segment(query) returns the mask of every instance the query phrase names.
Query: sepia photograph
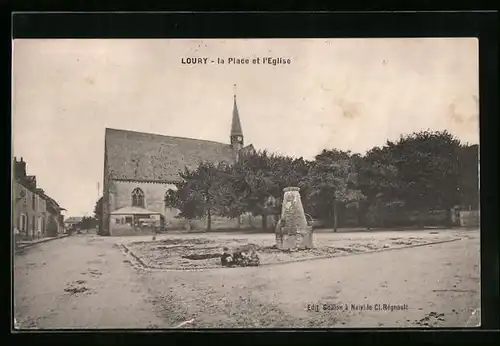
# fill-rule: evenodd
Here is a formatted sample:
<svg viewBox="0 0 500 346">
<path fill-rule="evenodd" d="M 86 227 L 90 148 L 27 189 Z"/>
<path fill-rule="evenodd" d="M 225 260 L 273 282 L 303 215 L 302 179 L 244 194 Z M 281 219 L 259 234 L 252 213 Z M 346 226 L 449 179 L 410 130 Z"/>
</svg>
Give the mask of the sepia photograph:
<svg viewBox="0 0 500 346">
<path fill-rule="evenodd" d="M 479 162 L 479 55 L 477 38 L 435 38 L 235 39 L 15 39 L 12 43 L 12 187 L 13 325 L 15 330 L 269 328 L 445 328 L 481 326 Z"/>
</svg>

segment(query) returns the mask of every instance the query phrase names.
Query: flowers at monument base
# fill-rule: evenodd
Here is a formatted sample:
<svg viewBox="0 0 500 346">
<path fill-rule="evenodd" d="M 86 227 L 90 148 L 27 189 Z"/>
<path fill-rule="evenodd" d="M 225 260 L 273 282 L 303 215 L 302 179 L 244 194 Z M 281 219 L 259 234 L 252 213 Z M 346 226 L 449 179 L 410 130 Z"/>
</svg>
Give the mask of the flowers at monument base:
<svg viewBox="0 0 500 346">
<path fill-rule="evenodd" d="M 229 267 L 236 266 L 246 267 L 247 266 L 258 266 L 260 263 L 260 259 L 255 249 L 249 245 L 245 247 L 241 247 L 235 250 L 231 253 L 227 248 L 224 248 L 224 252 L 221 256 L 221 265 Z"/>
</svg>

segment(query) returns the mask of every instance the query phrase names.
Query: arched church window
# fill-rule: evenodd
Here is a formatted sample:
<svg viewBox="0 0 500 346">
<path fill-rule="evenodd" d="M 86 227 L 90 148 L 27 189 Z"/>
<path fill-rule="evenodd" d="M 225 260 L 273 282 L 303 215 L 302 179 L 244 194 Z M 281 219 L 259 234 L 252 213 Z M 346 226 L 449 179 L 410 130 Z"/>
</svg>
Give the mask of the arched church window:
<svg viewBox="0 0 500 346">
<path fill-rule="evenodd" d="M 175 206 L 176 192 L 172 189 L 167 189 L 165 193 L 165 207 L 172 207 L 174 204 Z"/>
<path fill-rule="evenodd" d="M 143 191 L 139 188 L 135 188 L 132 192 L 132 206 L 136 207 L 140 207 L 144 208 L 144 195 Z"/>
</svg>

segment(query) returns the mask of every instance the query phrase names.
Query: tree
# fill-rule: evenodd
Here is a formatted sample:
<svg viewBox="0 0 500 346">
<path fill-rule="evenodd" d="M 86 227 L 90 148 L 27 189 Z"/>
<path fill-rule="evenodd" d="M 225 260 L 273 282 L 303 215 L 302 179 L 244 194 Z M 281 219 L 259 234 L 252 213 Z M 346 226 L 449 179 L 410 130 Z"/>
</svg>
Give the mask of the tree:
<svg viewBox="0 0 500 346">
<path fill-rule="evenodd" d="M 103 225 L 104 221 L 103 214 L 103 197 L 101 196 L 96 202 L 93 213 L 94 213 L 94 218 L 96 222 L 96 223 L 99 227 L 97 234 L 100 235 L 106 235 L 103 233 L 104 229 Z"/>
<path fill-rule="evenodd" d="M 325 217 L 333 221 L 334 230 L 336 233 L 338 226 L 338 213 L 339 205 L 361 200 L 364 198 L 361 192 L 356 185 L 357 176 L 350 152 L 344 152 L 336 150 L 327 151 L 325 149 L 321 154 L 317 155 L 316 159 L 313 163 L 306 184 L 309 188 L 309 202 L 316 210 L 316 215 L 320 217 Z"/>
<path fill-rule="evenodd" d="M 207 217 L 207 231 L 211 231 L 212 214 L 220 212 L 222 202 L 221 187 L 225 185 L 221 178 L 220 171 L 225 167 L 224 163 L 217 166 L 211 163 L 201 163 L 195 173 L 197 173 L 195 183 L 196 191 L 201 197 L 201 205 Z"/>
<path fill-rule="evenodd" d="M 242 165 L 224 165 L 219 167 L 219 178 L 221 182 L 219 193 L 219 202 L 218 211 L 221 216 L 232 218 L 238 218 L 249 209 L 248 196 L 251 189 L 246 182 L 245 176 L 246 170 L 244 170 Z"/>
<path fill-rule="evenodd" d="M 478 145 L 462 145 L 459 150 L 459 187 L 460 203 L 462 207 L 475 210 L 479 208 L 479 149 Z"/>
<path fill-rule="evenodd" d="M 359 155 L 353 155 L 352 158 L 357 174 L 356 186 L 366 198 L 360 203 L 359 210 L 359 214 L 360 222 L 369 228 L 375 224 L 383 226 L 384 222 L 386 208 L 394 204 L 401 204 L 400 196 L 401 188 L 399 181 L 398 171 L 395 165 L 391 164 L 391 157 L 387 147 L 382 148 L 374 147 L 363 156 Z"/>
<path fill-rule="evenodd" d="M 193 188 L 195 176 L 194 173 L 186 168 L 184 173 L 180 174 L 183 179 L 183 181 L 177 184 L 177 190 L 166 194 L 165 199 L 165 203 L 170 206 L 179 210 L 180 212 L 178 216 L 189 220 L 203 216 L 203 211 L 201 207 L 201 199 L 198 193 Z"/>
<path fill-rule="evenodd" d="M 273 154 L 263 151 L 241 154 L 233 165 L 202 163 L 195 169 L 181 172 L 182 182 L 177 185 L 177 191 L 166 194 L 166 203 L 182 211 L 179 216 L 189 219 L 207 216 L 207 230 L 211 230 L 211 217 L 215 214 L 228 217 L 237 217 L 246 212 L 262 216 L 262 228 L 267 229 L 267 216 L 280 213 L 283 189 L 288 186 L 299 186 L 305 211 L 317 217 L 331 220 L 336 232 L 342 212 L 350 204 L 356 205 L 358 221 L 362 215 L 365 223 L 368 215 L 379 221 L 372 220 L 368 225 L 377 224 L 384 225 L 385 213 L 394 206 L 423 211 L 427 208 L 442 208 L 448 211 L 457 203 L 474 206 L 478 204 L 477 183 L 477 146 L 463 146 L 447 132 L 435 132 L 425 131 L 404 136 L 395 142 L 388 141 L 385 146 L 373 148 L 364 155 L 338 150 L 324 150 L 312 161 Z"/>
<path fill-rule="evenodd" d="M 323 149 L 321 153 L 315 156 L 315 160 L 317 161 L 328 162 L 335 162 L 345 160 L 350 160 L 352 155 L 353 154 L 349 151 L 345 151 L 334 149 L 329 150 L 325 149 Z"/>
<path fill-rule="evenodd" d="M 284 187 L 294 186 L 299 187 L 303 206 L 306 211 L 308 210 L 307 198 L 310 192 L 311 187 L 309 183 L 308 177 L 311 172 L 312 167 L 312 163 L 301 157 L 295 159 L 288 157 L 280 157 L 279 162 L 276 166 L 277 171 L 273 174 L 276 178 L 277 192 L 272 196 L 276 197 L 278 203 L 276 207 L 280 212 L 280 206 Z"/>
<path fill-rule="evenodd" d="M 269 154 L 266 150 L 240 155 L 239 159 L 233 166 L 233 177 L 236 180 L 232 181 L 234 192 L 234 196 L 238 196 L 238 209 L 246 212 L 250 212 L 254 215 L 258 215 L 262 216 L 262 228 L 267 230 L 267 216 L 275 212 L 269 202 L 271 197 L 277 195 L 278 187 L 276 183 L 277 179 L 275 175 L 278 170 L 277 167 L 280 163 L 280 159 L 278 156 Z"/>
<path fill-rule="evenodd" d="M 95 219 L 92 217 L 90 217 L 84 216 L 80 222 L 78 223 L 77 227 L 84 230 L 87 230 L 92 228 L 95 227 Z"/>
<path fill-rule="evenodd" d="M 460 142 L 446 131 L 423 131 L 402 137 L 395 143 L 388 141 L 387 145 L 392 162 L 397 168 L 401 185 L 401 195 L 407 207 L 420 211 L 428 210 L 428 208 L 437 208 L 447 210 L 447 222 L 451 222 L 450 209 L 460 201 L 459 184 L 459 160 Z"/>
<path fill-rule="evenodd" d="M 202 162 L 194 171 L 187 168 L 180 175 L 182 179 L 181 183 L 177 184 L 177 191 L 170 193 L 165 196 L 165 202 L 169 205 L 180 210 L 179 217 L 183 217 L 189 219 L 198 218 L 203 216 L 207 216 L 207 231 L 211 231 L 212 214 L 220 212 L 222 201 L 222 187 L 224 183 L 220 178 L 220 171 L 226 169 L 223 163 L 218 165 L 208 162 Z"/>
<path fill-rule="evenodd" d="M 284 188 L 288 186 L 298 186 L 303 178 L 307 175 L 309 167 L 307 162 L 301 158 L 293 159 L 289 157 L 271 154 L 264 150 L 240 155 L 237 161 L 232 165 L 217 165 L 217 179 L 218 183 L 214 209 L 220 215 L 228 217 L 237 217 L 246 212 L 262 216 L 262 228 L 267 230 L 267 215 L 277 215 L 280 211 L 280 203 Z"/>
</svg>

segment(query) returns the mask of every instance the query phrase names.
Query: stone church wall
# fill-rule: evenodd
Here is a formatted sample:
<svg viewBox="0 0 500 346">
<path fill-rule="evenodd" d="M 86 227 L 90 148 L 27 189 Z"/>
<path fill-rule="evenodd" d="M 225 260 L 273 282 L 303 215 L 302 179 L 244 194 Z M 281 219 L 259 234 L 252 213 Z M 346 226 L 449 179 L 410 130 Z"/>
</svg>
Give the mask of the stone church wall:
<svg viewBox="0 0 500 346">
<path fill-rule="evenodd" d="M 165 211 L 165 205 L 164 201 L 166 189 L 176 189 L 175 185 L 171 184 L 148 183 L 142 182 L 136 182 L 114 181 L 115 189 L 115 204 L 112 210 L 116 210 L 128 206 L 132 206 L 132 191 L 136 188 L 140 188 L 144 194 L 144 207 L 149 210 L 159 212 L 163 214 Z"/>
</svg>

